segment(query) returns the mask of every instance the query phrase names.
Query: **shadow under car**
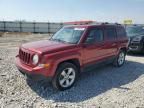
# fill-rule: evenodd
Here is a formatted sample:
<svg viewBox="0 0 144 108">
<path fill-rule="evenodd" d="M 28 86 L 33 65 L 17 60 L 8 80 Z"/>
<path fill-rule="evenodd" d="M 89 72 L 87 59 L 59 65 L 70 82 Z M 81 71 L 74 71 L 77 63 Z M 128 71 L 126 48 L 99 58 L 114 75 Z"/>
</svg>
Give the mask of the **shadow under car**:
<svg viewBox="0 0 144 108">
<path fill-rule="evenodd" d="M 144 74 L 144 64 L 136 62 L 130 61 L 126 61 L 126 62 L 123 66 L 119 68 L 115 68 L 109 65 L 108 65 L 93 69 L 93 70 L 85 72 L 81 74 L 79 79 L 76 83 L 75 86 L 68 90 L 60 92 L 61 91 L 55 91 L 57 90 L 53 89 L 50 83 L 45 84 L 41 83 L 37 83 L 31 80 L 27 80 L 27 82 L 31 89 L 36 92 L 39 96 L 47 100 L 53 100 L 57 102 L 79 102 L 84 101 L 99 95 L 113 88 L 123 89 L 125 90 L 129 90 L 131 89 L 122 86 L 130 83 L 134 81 L 143 74 Z"/>
</svg>

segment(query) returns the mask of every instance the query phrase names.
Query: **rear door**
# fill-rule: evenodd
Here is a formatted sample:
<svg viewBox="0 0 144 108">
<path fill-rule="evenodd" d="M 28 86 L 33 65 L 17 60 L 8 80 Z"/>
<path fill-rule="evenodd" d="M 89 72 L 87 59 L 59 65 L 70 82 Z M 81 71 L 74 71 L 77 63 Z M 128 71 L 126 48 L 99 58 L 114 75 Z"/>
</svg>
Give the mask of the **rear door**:
<svg viewBox="0 0 144 108">
<path fill-rule="evenodd" d="M 114 27 L 105 27 L 105 31 L 104 29 L 105 33 L 105 41 L 107 57 L 112 56 L 117 54 L 118 47 L 117 36 L 116 28 Z"/>
</svg>

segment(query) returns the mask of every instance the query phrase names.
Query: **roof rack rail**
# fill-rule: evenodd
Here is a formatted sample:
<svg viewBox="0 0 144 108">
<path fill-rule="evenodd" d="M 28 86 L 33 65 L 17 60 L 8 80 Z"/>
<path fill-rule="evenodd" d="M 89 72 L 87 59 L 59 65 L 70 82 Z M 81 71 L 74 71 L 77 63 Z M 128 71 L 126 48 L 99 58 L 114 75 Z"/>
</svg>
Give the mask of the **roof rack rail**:
<svg viewBox="0 0 144 108">
<path fill-rule="evenodd" d="M 102 25 L 106 24 L 110 24 L 108 22 L 105 22 L 101 23 Z"/>
<path fill-rule="evenodd" d="M 122 25 L 120 24 L 116 22 L 117 23 L 111 23 L 105 22 L 100 24 L 104 25 L 108 24 L 113 25 Z"/>
<path fill-rule="evenodd" d="M 116 22 L 115 24 L 118 25 L 122 25 Z"/>
</svg>

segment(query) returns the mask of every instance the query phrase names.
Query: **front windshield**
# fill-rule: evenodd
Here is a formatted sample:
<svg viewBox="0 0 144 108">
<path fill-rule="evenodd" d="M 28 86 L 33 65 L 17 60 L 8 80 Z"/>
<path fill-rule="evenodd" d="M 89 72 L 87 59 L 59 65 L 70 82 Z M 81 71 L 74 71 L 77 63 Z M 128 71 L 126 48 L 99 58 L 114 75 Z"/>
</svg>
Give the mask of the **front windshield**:
<svg viewBox="0 0 144 108">
<path fill-rule="evenodd" d="M 80 38 L 82 35 L 85 29 L 86 28 L 81 28 L 71 27 L 68 27 L 60 29 L 57 33 L 52 36 L 51 40 L 62 42 L 71 43 L 71 44 L 75 44 L 79 42 Z"/>
<path fill-rule="evenodd" d="M 136 35 L 140 35 L 144 34 L 144 26 L 139 26 L 135 27 L 128 27 L 126 28 L 127 34 L 129 37 L 136 36 Z"/>
</svg>

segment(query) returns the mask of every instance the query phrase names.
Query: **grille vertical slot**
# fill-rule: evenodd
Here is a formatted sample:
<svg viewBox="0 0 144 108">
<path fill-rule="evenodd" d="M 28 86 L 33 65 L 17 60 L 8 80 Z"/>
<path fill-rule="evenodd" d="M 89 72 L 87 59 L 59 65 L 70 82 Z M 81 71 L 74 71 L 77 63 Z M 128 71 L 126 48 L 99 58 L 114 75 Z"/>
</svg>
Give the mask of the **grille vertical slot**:
<svg viewBox="0 0 144 108">
<path fill-rule="evenodd" d="M 19 53 L 20 60 L 27 64 L 31 64 L 30 63 L 31 54 L 27 52 L 23 51 L 22 51 L 20 48 Z"/>
</svg>

